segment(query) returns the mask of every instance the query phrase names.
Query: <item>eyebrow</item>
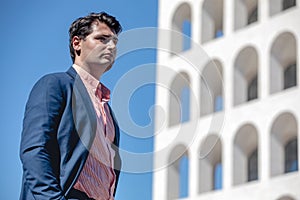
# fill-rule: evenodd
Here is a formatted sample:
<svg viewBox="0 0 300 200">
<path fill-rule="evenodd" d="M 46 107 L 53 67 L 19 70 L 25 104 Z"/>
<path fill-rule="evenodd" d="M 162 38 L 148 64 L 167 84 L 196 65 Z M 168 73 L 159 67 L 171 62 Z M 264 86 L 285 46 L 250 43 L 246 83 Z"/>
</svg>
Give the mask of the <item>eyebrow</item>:
<svg viewBox="0 0 300 200">
<path fill-rule="evenodd" d="M 118 37 L 116 35 L 102 34 L 98 34 L 100 35 L 96 35 L 96 37 L 100 37 L 111 38 L 114 40 L 118 41 Z"/>
</svg>

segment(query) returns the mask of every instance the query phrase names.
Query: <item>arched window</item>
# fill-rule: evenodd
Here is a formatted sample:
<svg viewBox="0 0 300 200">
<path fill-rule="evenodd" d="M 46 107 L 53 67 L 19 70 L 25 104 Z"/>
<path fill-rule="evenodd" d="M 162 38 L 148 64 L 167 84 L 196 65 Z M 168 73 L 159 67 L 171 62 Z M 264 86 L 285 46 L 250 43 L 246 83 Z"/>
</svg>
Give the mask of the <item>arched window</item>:
<svg viewBox="0 0 300 200">
<path fill-rule="evenodd" d="M 270 15 L 272 16 L 283 11 L 296 6 L 296 0 L 269 0 L 269 5 Z"/>
<path fill-rule="evenodd" d="M 201 39 L 202 43 L 204 43 L 211 40 L 215 38 L 222 37 L 223 35 L 223 0 L 206 0 L 203 2 L 202 9 L 202 24 L 201 33 L 202 35 Z"/>
<path fill-rule="evenodd" d="M 258 94 L 257 79 L 257 75 L 253 77 L 249 84 L 248 89 L 247 101 L 250 101 L 258 98 Z"/>
<path fill-rule="evenodd" d="M 233 185 L 237 185 L 256 180 L 258 179 L 258 134 L 256 129 L 253 125 L 247 124 L 238 129 L 234 142 L 233 163 Z"/>
<path fill-rule="evenodd" d="M 290 8 L 296 6 L 296 0 L 283 0 L 282 2 L 282 6 L 283 10 L 285 10 Z"/>
<path fill-rule="evenodd" d="M 187 197 L 188 195 L 188 180 L 189 172 L 188 174 L 189 158 L 188 153 L 186 147 L 183 145 L 178 145 L 172 150 L 170 155 L 169 157 L 169 161 L 170 165 L 168 166 L 168 170 L 167 174 L 168 178 L 167 189 L 167 199 L 170 200 Z"/>
<path fill-rule="evenodd" d="M 290 140 L 289 140 L 285 146 L 285 173 L 294 172 L 294 171 L 298 171 L 298 151 L 297 138 L 295 138 Z"/>
<path fill-rule="evenodd" d="M 190 79 L 187 73 L 183 72 L 181 72 L 176 75 L 171 84 L 170 91 L 169 115 L 169 126 L 173 126 L 178 124 L 182 122 L 186 122 L 190 120 Z"/>
<path fill-rule="evenodd" d="M 246 24 L 250 24 L 256 22 L 258 19 L 258 7 L 257 6 L 253 8 L 249 15 L 248 19 L 248 23 Z"/>
<path fill-rule="evenodd" d="M 259 179 L 258 178 L 258 156 L 257 147 L 250 155 L 248 158 L 248 182 L 255 180 Z"/>
<path fill-rule="evenodd" d="M 176 10 L 172 20 L 172 30 L 171 45 L 171 53 L 174 54 L 182 52 L 187 50 L 191 48 L 191 28 L 192 30 L 191 21 L 191 9 L 189 4 L 185 3 L 183 3 Z"/>
<path fill-rule="evenodd" d="M 223 72 L 221 63 L 217 60 L 212 60 L 214 61 L 211 61 L 203 68 L 202 73 L 200 85 L 200 94 L 201 92 L 200 99 L 200 116 L 203 116 L 215 112 L 223 110 L 223 103 L 224 105 L 223 98 Z"/>
<path fill-rule="evenodd" d="M 238 55 L 235 61 L 234 68 L 234 84 L 233 82 L 234 90 L 234 105 L 238 105 L 248 101 L 253 100 L 258 98 L 258 55 L 256 51 L 253 47 L 247 47 L 243 49 L 242 49 Z"/>
<path fill-rule="evenodd" d="M 298 135 L 297 137 L 298 127 L 297 122 L 293 114 L 287 112 L 278 116 L 274 121 L 271 130 L 271 176 L 274 176 L 298 170 L 298 148 L 297 141 Z"/>
<path fill-rule="evenodd" d="M 288 65 L 284 71 L 284 89 L 285 89 L 296 86 L 297 84 L 297 78 L 296 74 L 297 68 L 295 63 L 291 63 L 293 64 Z"/>
<path fill-rule="evenodd" d="M 214 110 L 216 112 L 224 110 L 223 109 L 224 103 L 224 99 L 222 95 L 218 95 L 215 97 L 215 101 Z"/>
<path fill-rule="evenodd" d="M 283 90 L 297 85 L 297 42 L 295 37 L 292 33 L 286 32 L 279 35 L 275 40 L 273 44 L 271 49 L 270 66 L 270 78 L 271 82 L 270 87 L 270 92 L 275 93 Z"/>
<path fill-rule="evenodd" d="M 220 138 L 216 135 L 213 134 L 206 137 L 201 144 L 200 148 L 199 171 L 200 176 L 199 177 L 199 193 L 202 193 L 214 190 L 218 190 L 222 188 L 222 180 L 223 182 L 222 173 L 222 146 Z"/>
<path fill-rule="evenodd" d="M 222 184 L 223 170 L 222 163 L 217 163 L 214 167 L 214 183 L 213 190 L 218 190 L 222 189 L 222 185 L 224 184 Z"/>
<path fill-rule="evenodd" d="M 181 123 L 186 122 L 190 120 L 190 88 L 186 86 L 182 89 L 181 96 Z"/>
<path fill-rule="evenodd" d="M 184 20 L 182 29 L 183 34 L 185 35 L 183 39 L 183 51 L 189 50 L 191 47 L 191 39 L 192 35 L 191 34 L 192 28 L 191 21 L 189 20 Z"/>
<path fill-rule="evenodd" d="M 189 176 L 188 171 L 189 167 L 189 163 L 187 155 L 183 155 L 180 160 L 179 167 L 179 174 L 180 178 L 179 185 L 179 196 L 180 198 L 184 198 L 188 196 L 189 180 Z"/>
<path fill-rule="evenodd" d="M 235 25 L 234 23 L 235 30 L 242 28 L 257 21 L 258 21 L 258 1 L 256 0 L 234 0 L 235 2 Z"/>
</svg>

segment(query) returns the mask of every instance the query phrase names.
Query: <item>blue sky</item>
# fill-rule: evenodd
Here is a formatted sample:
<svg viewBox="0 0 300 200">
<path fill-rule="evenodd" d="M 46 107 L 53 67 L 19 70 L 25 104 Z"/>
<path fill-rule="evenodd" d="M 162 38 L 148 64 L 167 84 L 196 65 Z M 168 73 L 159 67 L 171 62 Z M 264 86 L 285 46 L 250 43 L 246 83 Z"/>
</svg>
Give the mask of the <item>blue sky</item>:
<svg viewBox="0 0 300 200">
<path fill-rule="evenodd" d="M 25 104 L 33 84 L 42 76 L 48 73 L 68 70 L 72 63 L 69 55 L 68 44 L 68 28 L 74 19 L 92 12 L 105 11 L 117 17 L 125 31 L 137 28 L 157 27 L 157 0 L 136 0 L 126 1 L 122 0 L 96 1 L 87 0 L 83 1 L 75 0 L 48 1 L 38 0 L 22 1 L 18 0 L 2 0 L 0 8 L 0 19 L 1 29 L 0 34 L 2 43 L 0 65 L 2 70 L 1 87 L 1 118 L 0 128 L 2 136 L 0 143 L 1 161 L 0 170 L 1 184 L 0 199 L 18 199 L 21 185 L 21 178 L 22 172 L 19 157 L 19 145 Z M 154 101 L 155 92 L 153 83 L 140 86 L 132 95 L 128 108 L 133 121 L 140 127 L 149 126 L 146 130 L 150 133 L 141 132 L 141 137 L 134 137 L 123 132 L 121 136 L 121 148 L 131 152 L 140 153 L 151 152 L 153 148 L 153 137 L 143 137 L 143 135 L 151 136 L 153 129 L 153 124 L 148 112 Z M 116 200 L 150 200 L 152 196 L 152 173 L 129 173 L 125 172 L 121 174 Z M 120 79 L 129 71 L 146 63 L 155 63 L 156 55 L 155 49 L 148 49 L 131 52 L 117 59 L 113 69 L 103 76 L 102 80 L 112 91 Z M 153 67 L 143 76 L 137 78 L 155 81 L 155 68 Z"/>
</svg>

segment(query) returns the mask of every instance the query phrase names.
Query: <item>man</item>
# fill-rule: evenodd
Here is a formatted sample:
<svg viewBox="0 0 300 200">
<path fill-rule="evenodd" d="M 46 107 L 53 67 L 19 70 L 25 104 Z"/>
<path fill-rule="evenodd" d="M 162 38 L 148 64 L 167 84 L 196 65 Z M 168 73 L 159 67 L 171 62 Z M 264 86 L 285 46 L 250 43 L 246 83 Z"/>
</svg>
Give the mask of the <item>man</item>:
<svg viewBox="0 0 300 200">
<path fill-rule="evenodd" d="M 109 70 L 113 65 L 116 54 L 117 35 L 121 32 L 121 26 L 117 20 L 106 13 L 92 13 L 73 22 L 69 30 L 70 39 L 69 44 L 73 65 L 67 72 L 50 74 L 43 77 L 36 83 L 32 90 L 26 105 L 20 149 L 20 155 L 23 166 L 23 174 L 22 187 L 20 200 L 42 200 L 46 199 L 73 200 L 85 200 L 89 199 L 102 200 L 113 200 L 118 180 L 121 164 L 118 151 L 119 139 L 119 129 L 114 116 L 108 104 L 110 91 L 99 81 L 103 73 Z"/>
</svg>

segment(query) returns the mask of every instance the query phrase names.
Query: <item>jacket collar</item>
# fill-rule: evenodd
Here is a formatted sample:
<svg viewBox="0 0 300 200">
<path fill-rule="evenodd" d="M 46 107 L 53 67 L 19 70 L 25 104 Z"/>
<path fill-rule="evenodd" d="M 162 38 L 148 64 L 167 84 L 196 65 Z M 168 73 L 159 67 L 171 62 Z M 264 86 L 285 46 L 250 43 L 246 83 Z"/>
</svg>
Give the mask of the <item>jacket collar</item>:
<svg viewBox="0 0 300 200">
<path fill-rule="evenodd" d="M 71 66 L 67 71 L 66 73 L 70 75 L 71 77 L 75 79 L 77 75 L 77 73 L 75 69 Z"/>
</svg>

